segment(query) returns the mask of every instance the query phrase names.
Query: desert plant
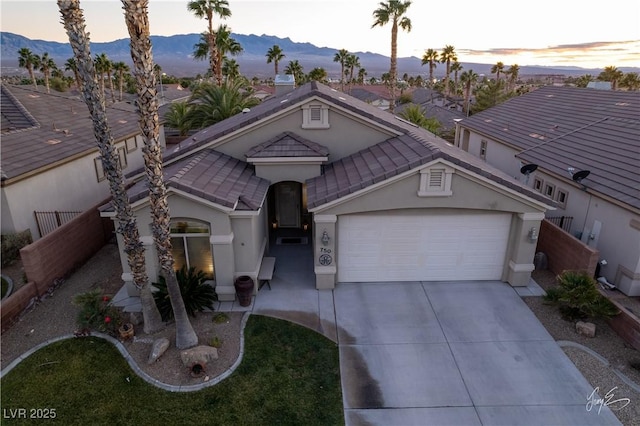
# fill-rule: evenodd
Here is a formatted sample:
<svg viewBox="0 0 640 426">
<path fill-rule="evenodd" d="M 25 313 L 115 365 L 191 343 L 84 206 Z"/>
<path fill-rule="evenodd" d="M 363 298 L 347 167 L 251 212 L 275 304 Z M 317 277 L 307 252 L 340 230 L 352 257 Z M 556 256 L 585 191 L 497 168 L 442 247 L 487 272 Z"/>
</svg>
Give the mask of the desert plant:
<svg viewBox="0 0 640 426">
<path fill-rule="evenodd" d="M 191 316 L 195 316 L 196 312 L 202 311 L 206 308 L 213 310 L 213 302 L 218 301 L 217 294 L 213 287 L 203 282 L 207 280 L 206 274 L 201 270 L 197 270 L 193 267 L 188 268 L 184 265 L 176 274 L 177 279 L 185 306 L 187 313 Z M 154 294 L 155 300 L 163 320 L 166 321 L 173 319 L 173 311 L 167 290 L 165 278 L 161 276 L 158 283 L 153 284 L 158 289 Z"/>
<path fill-rule="evenodd" d="M 619 311 L 612 302 L 598 292 L 596 282 L 588 273 L 581 271 L 565 271 L 557 277 L 558 287 L 548 292 L 544 299 L 546 302 L 558 305 L 563 318 L 570 320 L 584 319 L 589 317 L 596 318 L 607 318 L 617 315 Z"/>
<path fill-rule="evenodd" d="M 222 344 L 222 340 L 219 337 L 215 336 L 210 340 L 209 345 L 210 346 L 216 348 L 220 348 Z"/>
<path fill-rule="evenodd" d="M 213 316 L 212 321 L 217 324 L 229 322 L 229 318 L 227 314 L 223 313 L 218 313 Z"/>
<path fill-rule="evenodd" d="M 122 322 L 120 310 L 110 303 L 110 297 L 103 294 L 99 288 L 88 292 L 77 295 L 73 298 L 73 303 L 81 308 L 76 319 L 80 330 L 94 330 L 107 333 L 113 336 L 117 336 L 117 331 Z"/>
<path fill-rule="evenodd" d="M 30 230 L 24 231 L 12 234 L 3 234 L 0 239 L 1 243 L 1 252 L 2 266 L 8 266 L 20 258 L 20 249 L 33 242 Z"/>
</svg>

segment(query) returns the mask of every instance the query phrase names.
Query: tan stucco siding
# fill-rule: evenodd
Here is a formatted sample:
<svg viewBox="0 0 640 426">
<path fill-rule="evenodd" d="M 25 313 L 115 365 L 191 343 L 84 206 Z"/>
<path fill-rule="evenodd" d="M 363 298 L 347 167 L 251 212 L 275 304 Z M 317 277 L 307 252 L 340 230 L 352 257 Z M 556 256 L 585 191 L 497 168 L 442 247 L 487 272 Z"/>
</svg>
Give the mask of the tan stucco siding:
<svg viewBox="0 0 640 426">
<path fill-rule="evenodd" d="M 223 140 L 219 143 L 214 144 L 215 149 L 238 159 L 245 160 L 245 154 L 253 147 L 269 140 L 287 130 L 311 141 L 322 145 L 329 149 L 329 162 L 345 157 L 372 145 L 383 141 L 393 136 L 391 132 L 376 127 L 372 124 L 359 120 L 355 120 L 353 115 L 348 117 L 345 113 L 329 106 L 329 129 L 302 129 L 303 113 L 301 107 L 297 107 L 290 111 L 282 113 L 269 121 L 251 128 L 239 135 Z"/>
<path fill-rule="evenodd" d="M 474 182 L 455 172 L 452 177 L 452 196 L 436 197 L 419 197 L 417 193 L 419 189 L 420 181 L 419 173 L 416 173 L 386 185 L 382 185 L 374 191 L 364 192 L 359 196 L 354 197 L 343 203 L 336 203 L 328 207 L 316 210 L 324 214 L 332 214 L 336 215 L 365 212 L 387 210 L 398 208 L 447 208 L 497 211 L 519 213 L 543 211 L 541 207 L 535 207 L 512 196 L 498 192 L 490 186 Z"/>
<path fill-rule="evenodd" d="M 3 187 L 2 226 L 2 234 L 30 229 L 34 240 L 40 238 L 34 214 L 34 211 L 84 211 L 109 197 L 110 192 L 107 180 L 98 181 L 94 159 L 100 154 L 96 151 L 75 160 L 61 164 L 44 172 L 33 175 L 26 179 L 16 181 Z M 141 149 L 127 153 L 127 167 L 124 171 L 132 170 L 143 165 Z M 115 146 L 119 149 L 125 147 L 125 143 L 121 142 Z"/>
</svg>

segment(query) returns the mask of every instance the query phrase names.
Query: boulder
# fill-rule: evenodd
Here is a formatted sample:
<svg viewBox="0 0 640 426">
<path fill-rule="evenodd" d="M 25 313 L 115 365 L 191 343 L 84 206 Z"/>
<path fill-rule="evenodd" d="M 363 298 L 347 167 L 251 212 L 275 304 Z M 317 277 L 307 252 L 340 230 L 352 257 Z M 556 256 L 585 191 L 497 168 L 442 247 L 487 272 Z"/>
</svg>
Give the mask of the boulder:
<svg viewBox="0 0 640 426">
<path fill-rule="evenodd" d="M 189 349 L 181 351 L 180 355 L 182 362 L 185 367 L 189 368 L 195 364 L 202 364 L 200 365 L 205 366 L 209 363 L 218 359 L 217 349 L 212 346 L 199 346 Z"/>
<path fill-rule="evenodd" d="M 576 324 L 576 332 L 581 335 L 591 338 L 595 337 L 596 329 L 596 325 L 592 323 L 579 321 Z"/>
<path fill-rule="evenodd" d="M 170 343 L 168 339 L 163 337 L 163 338 L 156 339 L 153 343 L 151 352 L 148 358 L 147 364 L 151 364 L 158 360 L 166 351 L 169 347 Z"/>
</svg>

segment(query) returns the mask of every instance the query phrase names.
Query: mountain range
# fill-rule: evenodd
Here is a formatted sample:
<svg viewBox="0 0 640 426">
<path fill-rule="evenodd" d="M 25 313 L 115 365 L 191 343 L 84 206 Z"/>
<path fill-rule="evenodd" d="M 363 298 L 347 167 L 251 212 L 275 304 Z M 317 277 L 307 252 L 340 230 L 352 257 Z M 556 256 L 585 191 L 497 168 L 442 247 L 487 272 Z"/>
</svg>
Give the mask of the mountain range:
<svg viewBox="0 0 640 426">
<path fill-rule="evenodd" d="M 306 73 L 316 67 L 323 67 L 331 78 L 340 78 L 340 64 L 333 61 L 334 54 L 341 48 L 318 47 L 310 43 L 295 42 L 290 39 L 267 35 L 246 35 L 233 33 L 232 37 L 241 44 L 244 52 L 235 58 L 239 64 L 241 72 L 246 76 L 264 78 L 274 75 L 274 64 L 267 64 L 265 55 L 270 47 L 277 44 L 286 55 L 279 65 L 280 70 L 284 69 L 290 60 L 298 60 Z M 192 56 L 194 45 L 200 41 L 200 34 L 190 34 L 167 36 L 151 36 L 154 59 L 167 74 L 182 77 L 207 72 L 208 61 L 193 60 Z M 26 47 L 39 56 L 46 51 L 61 68 L 65 61 L 73 55 L 69 44 L 42 40 L 33 40 L 17 34 L 6 32 L 0 32 L 2 75 L 26 74 L 25 70 L 18 68 L 18 49 Z M 96 42 L 91 44 L 91 50 L 94 55 L 104 53 L 113 61 L 123 61 L 131 65 L 129 39 L 121 39 L 110 42 Z M 520 66 L 520 75 L 572 75 L 576 76 L 586 74 L 597 75 L 603 70 L 569 67 Z M 361 64 L 367 71 L 369 77 L 378 77 L 389 69 L 389 57 L 380 54 L 368 52 L 351 52 L 357 55 Z M 416 57 L 398 58 L 398 75 L 428 75 L 428 66 L 421 66 L 421 59 Z M 493 64 L 471 63 L 461 63 L 464 70 L 472 69 L 479 74 L 489 74 Z M 444 66 L 440 63 L 435 71 L 436 77 L 444 76 Z M 640 68 L 618 68 L 624 72 L 639 72 Z"/>
</svg>

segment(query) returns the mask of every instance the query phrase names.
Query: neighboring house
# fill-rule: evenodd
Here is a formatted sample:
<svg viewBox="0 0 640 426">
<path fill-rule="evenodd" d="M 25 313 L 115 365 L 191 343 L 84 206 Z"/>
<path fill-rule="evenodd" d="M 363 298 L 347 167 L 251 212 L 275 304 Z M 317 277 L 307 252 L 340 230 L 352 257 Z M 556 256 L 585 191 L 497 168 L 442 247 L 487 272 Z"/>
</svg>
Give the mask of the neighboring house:
<svg viewBox="0 0 640 426">
<path fill-rule="evenodd" d="M 349 90 L 349 85 L 345 82 L 345 91 L 350 92 L 351 96 L 362 101 L 379 108 L 383 110 L 388 110 L 390 103 L 390 96 L 388 88 L 384 85 L 353 85 Z"/>
<path fill-rule="evenodd" d="M 38 239 L 72 217 L 106 199 L 110 194 L 108 183 L 102 170 L 91 118 L 86 104 L 76 96 L 69 96 L 65 93 L 46 94 L 44 90 L 37 91 L 30 85 L 16 86 L 3 84 L 1 88 L 1 177 L 2 234 L 19 232 L 29 229 L 34 240 Z M 136 169 L 143 165 L 138 118 L 132 106 L 125 103 L 107 108 L 108 120 L 121 165 L 125 171 Z M 36 220 L 36 212 L 48 212 L 39 216 L 41 221 Z M 165 137 L 161 132 L 161 144 Z"/>
<path fill-rule="evenodd" d="M 308 264 L 299 266 L 314 272 L 316 289 L 332 289 L 339 282 L 501 280 L 520 287 L 529 284 L 536 244 L 530 235 L 536 232 L 550 203 L 544 196 L 467 153 L 393 115 L 322 84 L 310 82 L 281 96 L 272 97 L 255 107 L 205 129 L 165 152 L 165 171 L 176 267 L 193 266 L 215 277 L 219 300 L 234 300 L 234 279 L 246 275 L 256 279 L 264 257 L 269 255 L 270 245 L 286 243 L 282 238 L 298 234 L 301 249 L 310 253 Z M 148 190 L 140 180 L 128 190 L 143 241 L 147 245 L 149 277 L 158 277 L 159 269 L 151 239 Z M 134 294 L 128 266 L 119 240 L 125 280 Z M 110 205 L 102 207 L 103 216 L 114 216 Z M 278 257 L 276 264 L 290 260 Z"/>
<path fill-rule="evenodd" d="M 460 121 L 456 139 L 456 145 L 504 171 L 558 203 L 558 210 L 548 213 L 549 217 L 562 217 L 566 230 L 590 246 L 599 249 L 600 257 L 608 262 L 599 272 L 627 295 L 640 295 L 640 92 L 632 92 L 546 86 L 516 98 Z M 528 164 L 537 164 L 537 171 L 528 175 L 521 174 L 521 167 Z"/>
<path fill-rule="evenodd" d="M 416 88 L 411 93 L 411 103 L 403 104 L 398 105 L 394 111 L 396 115 L 400 115 L 405 108 L 410 105 L 418 105 L 423 109 L 425 117 L 435 119 L 441 124 L 439 135 L 451 135 L 452 139 L 456 126 L 456 120 L 466 117 L 457 107 L 456 101 L 452 100 L 445 100 L 444 96 L 435 90 L 427 88 Z"/>
</svg>

